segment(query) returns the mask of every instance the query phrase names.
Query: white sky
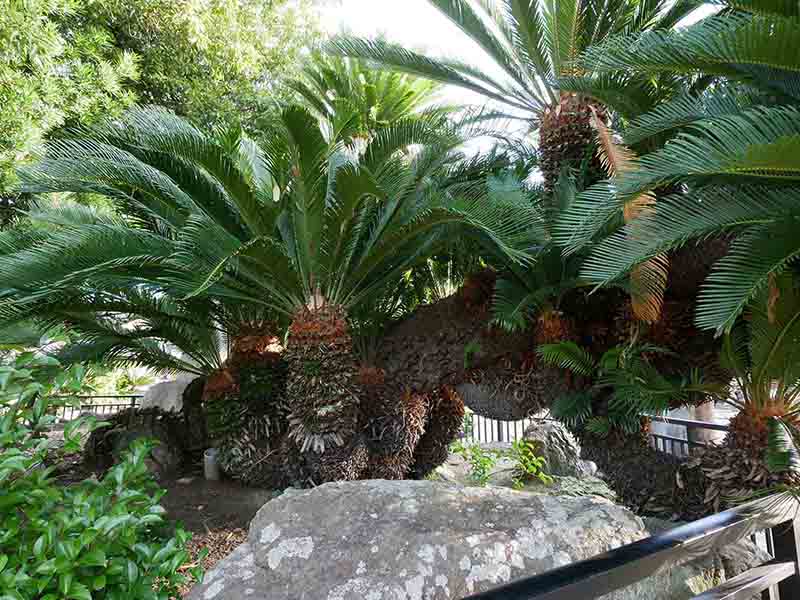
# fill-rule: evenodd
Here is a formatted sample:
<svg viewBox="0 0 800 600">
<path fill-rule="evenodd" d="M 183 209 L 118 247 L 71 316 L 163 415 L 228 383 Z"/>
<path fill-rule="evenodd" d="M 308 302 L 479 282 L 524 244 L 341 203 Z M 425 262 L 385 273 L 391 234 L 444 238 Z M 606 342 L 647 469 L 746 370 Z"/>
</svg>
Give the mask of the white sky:
<svg viewBox="0 0 800 600">
<path fill-rule="evenodd" d="M 471 40 L 426 0 L 318 0 L 322 6 L 323 21 L 332 33 L 344 30 L 363 37 L 385 36 L 388 40 L 416 50 L 424 50 L 429 55 L 454 57 L 497 76 L 503 74 Z M 448 91 L 447 96 L 462 102 L 482 104 L 484 100 L 480 95 L 460 89 Z M 717 9 L 706 5 L 685 21 L 692 22 Z"/>
<path fill-rule="evenodd" d="M 491 60 L 462 32 L 426 0 L 328 0 L 327 5 L 322 9 L 323 19 L 333 33 L 344 30 L 356 35 L 367 37 L 383 36 L 388 40 L 433 56 L 455 57 L 496 75 L 498 70 Z M 480 94 L 458 88 L 450 88 L 445 95 L 446 100 L 469 104 L 482 104 L 486 101 Z"/>
<path fill-rule="evenodd" d="M 322 20 L 332 34 L 343 30 L 362 37 L 383 36 L 388 40 L 433 56 L 444 56 L 457 58 L 502 79 L 503 73 L 469 38 L 426 0 L 317 0 L 321 6 Z M 442 95 L 444 101 L 463 104 L 483 105 L 486 101 L 484 97 L 476 93 L 456 87 L 446 87 Z M 714 11 L 714 7 L 706 5 L 694 13 L 684 24 L 688 24 Z M 520 125 L 511 125 L 515 130 Z"/>
</svg>

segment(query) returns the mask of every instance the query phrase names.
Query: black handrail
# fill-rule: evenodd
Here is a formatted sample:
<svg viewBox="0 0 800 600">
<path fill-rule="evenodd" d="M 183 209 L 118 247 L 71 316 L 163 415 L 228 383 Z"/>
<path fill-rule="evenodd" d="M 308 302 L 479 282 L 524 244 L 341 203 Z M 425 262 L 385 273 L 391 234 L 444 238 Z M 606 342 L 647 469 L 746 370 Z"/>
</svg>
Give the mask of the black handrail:
<svg viewBox="0 0 800 600">
<path fill-rule="evenodd" d="M 650 417 L 655 422 L 684 426 L 690 429 L 706 429 L 726 432 L 729 431 L 729 426 L 727 425 L 710 422 L 662 416 L 645 415 Z"/>
<path fill-rule="evenodd" d="M 736 542 L 764 529 L 783 527 L 780 537 L 787 544 L 779 553 L 777 545 L 775 571 L 781 570 L 782 579 L 770 571 L 771 577 L 766 577 L 763 569 L 759 574 L 765 586 L 760 591 L 779 581 L 790 582 L 782 585 L 793 592 L 788 598 L 800 598 L 800 580 L 796 568 L 789 573 L 783 561 L 797 563 L 797 547 L 790 543 L 794 532 L 793 523 L 797 515 L 799 503 L 787 494 L 761 499 L 696 521 L 655 536 L 632 543 L 585 560 L 567 565 L 536 576 L 524 578 L 489 591 L 468 596 L 468 600 L 588 600 L 599 597 L 644 579 L 670 566 L 706 555 L 710 552 Z M 749 589 L 753 588 L 752 581 L 748 581 Z M 784 553 L 792 556 L 777 556 Z"/>
<path fill-rule="evenodd" d="M 104 399 L 139 399 L 143 398 L 143 395 L 137 394 L 131 394 L 129 395 L 61 395 L 51 396 L 54 398 L 68 398 L 85 400 Z"/>
</svg>

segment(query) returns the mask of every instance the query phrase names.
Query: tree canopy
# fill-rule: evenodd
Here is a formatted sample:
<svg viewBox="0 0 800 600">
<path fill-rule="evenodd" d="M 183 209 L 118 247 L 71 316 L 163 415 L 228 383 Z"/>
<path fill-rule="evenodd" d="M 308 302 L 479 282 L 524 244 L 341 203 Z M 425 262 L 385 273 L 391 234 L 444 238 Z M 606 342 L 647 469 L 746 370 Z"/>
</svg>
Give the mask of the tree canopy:
<svg viewBox="0 0 800 600">
<path fill-rule="evenodd" d="M 215 0 L 200 3 L 189 0 L 100 0 L 90 3 L 79 0 L 8 0 L 0 13 L 0 103 L 13 109 L 0 113 L 0 198 L 12 181 L 13 167 L 28 156 L 55 129 L 92 122 L 118 113 L 135 103 L 164 105 L 202 125 L 243 120 L 274 105 L 275 81 L 290 74 L 297 65 L 302 48 L 313 43 L 319 33 L 308 1 L 290 3 L 286 0 Z"/>
</svg>

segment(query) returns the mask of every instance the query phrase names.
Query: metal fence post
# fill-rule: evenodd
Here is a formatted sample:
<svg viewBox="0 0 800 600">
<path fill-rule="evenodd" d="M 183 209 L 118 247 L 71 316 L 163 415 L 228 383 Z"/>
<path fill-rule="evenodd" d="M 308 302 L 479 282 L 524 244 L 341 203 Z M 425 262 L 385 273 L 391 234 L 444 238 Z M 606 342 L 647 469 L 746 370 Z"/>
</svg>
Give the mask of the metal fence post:
<svg viewBox="0 0 800 600">
<path fill-rule="evenodd" d="M 774 557 L 777 562 L 794 562 L 796 567 L 795 574 L 791 577 L 786 579 L 778 584 L 778 597 L 770 600 L 792 600 L 800 598 L 800 564 L 798 560 L 798 550 L 800 546 L 800 528 L 800 517 L 772 528 L 772 534 Z"/>
</svg>

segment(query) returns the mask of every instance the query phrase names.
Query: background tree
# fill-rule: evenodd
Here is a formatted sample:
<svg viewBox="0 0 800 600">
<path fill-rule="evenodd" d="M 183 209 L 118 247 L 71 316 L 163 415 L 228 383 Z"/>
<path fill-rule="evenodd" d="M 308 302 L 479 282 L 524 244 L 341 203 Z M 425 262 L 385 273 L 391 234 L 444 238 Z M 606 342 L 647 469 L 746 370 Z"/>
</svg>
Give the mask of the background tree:
<svg viewBox="0 0 800 600">
<path fill-rule="evenodd" d="M 250 127 L 261 112 L 275 112 L 275 102 L 286 97 L 289 89 L 276 84 L 295 73 L 301 61 L 302 51 L 318 43 L 321 34 L 311 2 L 307 0 L 212 0 L 206 3 L 187 0 L 103 0 L 95 5 L 88 16 L 94 26 L 104 28 L 112 38 L 114 45 L 140 57 L 141 75 L 133 87 L 141 103 L 160 105 L 188 118 L 198 125 L 232 124 Z"/>
<path fill-rule="evenodd" d="M 117 113 L 134 102 L 137 96 L 128 87 L 139 77 L 139 65 L 136 55 L 114 46 L 112 37 L 103 27 L 87 26 L 83 19 L 90 9 L 81 1 L 47 0 L 34 1 L 10 0 L 4 3 L 0 17 L 0 102 L 5 108 L 0 114 L 0 226 L 11 221 L 10 211 L 19 204 L 20 197 L 7 191 L 13 180 L 13 167 L 40 144 L 47 132 L 69 123 L 88 122 L 98 117 Z"/>
<path fill-rule="evenodd" d="M 327 135 L 341 139 L 361 138 L 366 139 L 375 134 L 382 128 L 435 109 L 445 115 L 453 109 L 436 103 L 441 86 L 432 81 L 393 71 L 373 69 L 363 61 L 333 56 L 315 52 L 303 64 L 297 77 L 287 80 L 286 85 L 296 93 L 300 102 L 328 127 Z"/>
<path fill-rule="evenodd" d="M 10 0 L 4 3 L 0 21 L 0 103 L 14 110 L 4 110 L 0 116 L 0 226 L 9 224 L 15 216 L 14 210 L 27 206 L 28 197 L 9 191 L 15 165 L 27 159 L 50 133 L 69 126 L 88 124 L 119 113 L 134 102 L 165 105 L 201 124 L 242 124 L 255 127 L 256 117 L 276 111 L 275 102 L 286 88 L 274 84 L 296 71 L 303 47 L 314 45 L 320 35 L 310 3 L 266 0 L 194 2 L 186 0 L 103 0 L 89 3 L 78 0 Z"/>
</svg>

